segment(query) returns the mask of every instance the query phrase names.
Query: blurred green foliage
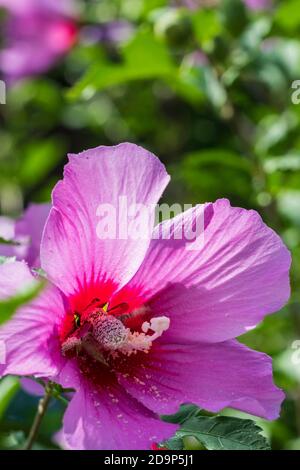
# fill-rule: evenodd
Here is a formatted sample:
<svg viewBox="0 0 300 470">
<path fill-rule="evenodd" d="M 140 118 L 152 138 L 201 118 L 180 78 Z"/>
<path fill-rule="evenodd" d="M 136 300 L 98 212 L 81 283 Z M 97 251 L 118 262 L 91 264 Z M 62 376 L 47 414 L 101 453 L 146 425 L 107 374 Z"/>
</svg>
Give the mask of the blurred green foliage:
<svg viewBox="0 0 300 470">
<path fill-rule="evenodd" d="M 116 43 L 87 40 L 82 31 L 73 50 L 46 74 L 17 83 L 9 87 L 6 106 L 0 106 L 0 207 L 3 214 L 17 216 L 29 201 L 48 201 L 53 185 L 61 175 L 67 152 L 76 152 L 102 144 L 115 144 L 126 140 L 138 143 L 151 150 L 163 160 L 173 178 L 165 196 L 167 202 L 192 203 L 210 201 L 227 196 L 234 205 L 257 209 L 268 224 L 281 234 L 293 254 L 292 284 L 293 292 L 289 305 L 241 339 L 249 345 L 273 356 L 276 381 L 288 393 L 280 420 L 274 423 L 258 421 L 270 438 L 274 449 L 300 449 L 300 368 L 291 363 L 292 342 L 300 337 L 300 106 L 292 103 L 293 81 L 300 78 L 300 10 L 298 0 L 274 1 L 272 9 L 264 11 L 249 11 L 241 0 L 203 2 L 208 6 L 193 10 L 179 6 L 185 2 L 170 2 L 162 0 L 101 0 L 82 2 L 80 24 L 94 26 L 122 19 L 132 24 L 133 30 L 130 39 Z M 10 386 L 1 382 L 0 387 L 0 447 L 16 447 L 30 426 L 37 400 L 16 389 L 14 381 Z M 53 402 L 42 428 L 39 446 L 51 447 L 51 435 L 58 430 L 62 411 L 62 404 Z M 242 413 L 227 411 L 235 417 Z"/>
</svg>

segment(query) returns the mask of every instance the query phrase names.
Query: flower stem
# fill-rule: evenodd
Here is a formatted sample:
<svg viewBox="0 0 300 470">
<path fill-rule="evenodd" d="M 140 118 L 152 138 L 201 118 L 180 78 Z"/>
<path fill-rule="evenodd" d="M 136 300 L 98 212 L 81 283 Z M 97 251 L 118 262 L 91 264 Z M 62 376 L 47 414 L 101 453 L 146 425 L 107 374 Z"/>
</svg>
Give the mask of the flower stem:
<svg viewBox="0 0 300 470">
<path fill-rule="evenodd" d="M 28 438 L 24 447 L 24 450 L 31 450 L 34 442 L 36 438 L 43 418 L 47 410 L 49 404 L 52 397 L 52 390 L 51 383 L 48 383 L 46 387 L 45 388 L 45 394 L 40 400 L 38 406 L 37 412 L 34 419 L 32 426 L 30 430 Z"/>
</svg>

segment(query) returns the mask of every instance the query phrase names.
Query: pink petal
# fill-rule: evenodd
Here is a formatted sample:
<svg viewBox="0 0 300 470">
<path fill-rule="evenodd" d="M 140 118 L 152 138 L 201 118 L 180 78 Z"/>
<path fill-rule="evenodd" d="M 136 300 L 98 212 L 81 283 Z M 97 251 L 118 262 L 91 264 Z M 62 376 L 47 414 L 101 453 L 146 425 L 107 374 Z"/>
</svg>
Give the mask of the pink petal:
<svg viewBox="0 0 300 470">
<path fill-rule="evenodd" d="M 31 273 L 26 263 L 24 262 L 17 262 L 12 259 L 7 261 L 0 265 L 0 299 L 4 300 L 26 292 L 35 286 L 36 282 Z"/>
<path fill-rule="evenodd" d="M 40 261 L 39 257 L 40 253 L 40 248 L 42 235 L 45 224 L 50 211 L 50 204 L 31 204 L 25 212 L 23 217 L 17 221 L 15 230 L 17 239 L 27 239 L 28 247 L 25 254 L 27 263 L 33 267 L 40 267 Z"/>
<path fill-rule="evenodd" d="M 181 403 L 193 403 L 211 412 L 217 412 L 226 407 L 232 407 L 259 416 L 269 419 L 276 419 L 279 414 L 280 405 L 285 395 L 273 384 L 271 359 L 264 354 L 253 351 L 234 340 L 230 340 L 223 343 L 211 344 L 197 344 L 189 345 L 161 344 L 155 346 L 142 364 L 131 365 L 130 374 L 119 372 L 119 381 L 129 393 L 155 412 L 162 414 L 175 413 Z"/>
<path fill-rule="evenodd" d="M 63 429 L 61 429 L 56 433 L 54 434 L 53 438 L 53 442 L 61 448 L 61 449 L 66 450 L 72 450 L 72 449 L 66 440 L 65 437 Z"/>
<path fill-rule="evenodd" d="M 55 14 L 63 17 L 68 16 L 74 16 L 78 13 L 78 9 L 77 0 L 60 0 L 59 2 L 55 0 L 0 0 L 0 7 L 3 7 L 7 9 L 12 13 L 20 15 L 31 14 L 29 15 L 40 14 Z"/>
<path fill-rule="evenodd" d="M 253 10 L 257 10 L 270 9 L 272 6 L 272 0 L 244 0 L 244 2 L 249 9 Z"/>
<path fill-rule="evenodd" d="M 30 378 L 25 377 L 20 380 L 21 388 L 27 393 L 31 395 L 38 396 L 42 396 L 45 394 L 45 390 L 43 386 L 37 382 Z"/>
<path fill-rule="evenodd" d="M 18 242 L 18 245 L 10 245 L 0 244 L 0 256 L 15 256 L 19 260 L 25 260 L 32 267 L 40 267 L 40 262 L 39 258 L 41 238 L 45 223 L 50 211 L 50 204 L 31 204 L 20 219 L 16 221 L 6 217 L 0 217 L 0 236 L 4 239 Z"/>
<path fill-rule="evenodd" d="M 8 217 L 2 216 L 0 216 L 0 237 L 6 240 L 10 240 L 14 238 L 14 237 L 15 229 L 14 231 L 15 224 L 14 220 Z"/>
<path fill-rule="evenodd" d="M 41 255 L 42 265 L 51 280 L 67 294 L 71 295 L 86 289 L 91 285 L 99 285 L 111 281 L 117 286 L 122 286 L 134 275 L 141 263 L 148 248 L 151 234 L 137 240 L 131 235 L 145 220 L 139 215 L 130 219 L 128 231 L 129 239 L 116 238 L 115 234 L 106 239 L 98 232 L 102 229 L 101 218 L 96 214 L 102 204 L 109 204 L 120 212 L 117 230 L 126 228 L 127 219 L 119 200 L 120 196 L 126 196 L 128 206 L 138 203 L 152 209 L 150 220 L 155 215 L 152 205 L 156 204 L 169 179 L 164 167 L 154 155 L 133 144 L 121 144 L 115 147 L 101 147 L 86 151 L 78 155 L 70 155 L 69 164 L 65 167 L 64 180 L 58 183 L 53 192 L 53 206 L 46 226 L 42 243 Z"/>
<path fill-rule="evenodd" d="M 247 331 L 263 319 L 267 315 L 280 309 L 288 300 L 290 293 L 289 281 L 290 255 L 278 235 L 264 224 L 257 212 L 231 207 L 227 200 L 221 200 L 205 206 L 205 216 L 204 245 L 198 249 L 191 250 L 188 246 L 196 242 L 183 239 L 162 239 L 171 226 L 171 233 L 179 233 L 184 223 L 191 231 L 196 227 L 197 217 L 202 218 L 203 210 L 194 208 L 170 221 L 165 222 L 155 230 L 155 236 L 161 237 L 152 241 L 144 262 L 138 272 L 126 287 L 126 291 L 137 291 L 148 299 L 148 305 L 154 314 L 158 316 L 165 315 L 170 317 L 171 323 L 169 330 L 163 337 L 166 341 L 198 341 L 211 342 L 222 341 L 233 338 Z M 117 297 L 122 298 L 122 290 Z"/>
<path fill-rule="evenodd" d="M 152 442 L 156 441 L 160 442 L 174 434 L 176 430 L 176 426 L 165 423 L 159 420 L 155 414 L 148 410 L 116 384 L 98 390 L 93 387 L 85 380 L 81 379 L 81 385 L 68 407 L 64 417 L 63 432 L 59 438 L 65 448 L 84 450 L 132 450 L 149 449 Z"/>
<path fill-rule="evenodd" d="M 0 329 L 0 343 L 5 346 L 5 353 L 0 365 L 0 374 L 5 375 L 9 374 L 16 375 L 34 375 L 38 377 L 52 377 L 58 374 L 62 361 L 58 340 L 58 335 L 57 331 L 58 325 L 64 312 L 64 301 L 59 291 L 53 286 L 47 286 L 39 296 L 29 304 L 22 306 L 14 315 L 12 319 L 3 325 Z M 2 298 L 6 288 L 8 293 L 13 294 L 13 282 L 17 287 L 33 284 L 34 280 L 25 264 L 20 262 L 8 263 L 0 266 L 0 291 Z M 6 270 L 6 278 L 3 274 L 4 267 Z"/>
<path fill-rule="evenodd" d="M 76 3 L 71 0 L 62 0 L 58 2 L 51 0 L 0 0 L 0 7 L 3 6 L 8 9 L 8 15 L 7 20 L 4 25 L 5 29 L 5 47 L 0 55 L 0 68 L 7 75 L 7 79 L 12 81 L 43 72 L 48 68 L 74 45 L 77 35 L 77 27 L 73 18 L 77 13 Z M 39 34 L 41 30 L 44 34 Z"/>
</svg>

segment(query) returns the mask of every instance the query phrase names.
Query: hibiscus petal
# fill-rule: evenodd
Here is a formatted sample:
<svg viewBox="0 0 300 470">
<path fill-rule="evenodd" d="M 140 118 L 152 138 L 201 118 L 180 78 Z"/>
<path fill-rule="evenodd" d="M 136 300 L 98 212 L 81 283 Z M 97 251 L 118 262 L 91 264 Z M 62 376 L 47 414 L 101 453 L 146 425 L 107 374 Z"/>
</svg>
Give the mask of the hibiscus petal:
<svg viewBox="0 0 300 470">
<path fill-rule="evenodd" d="M 20 384 L 23 390 L 30 395 L 39 396 L 41 397 L 44 396 L 45 392 L 44 386 L 39 383 L 36 381 L 30 378 L 25 377 L 20 380 Z"/>
<path fill-rule="evenodd" d="M 76 15 L 77 9 L 73 1 L 54 2 L 53 0 L 0 0 L 0 6 L 7 8 L 9 13 L 4 25 L 5 30 L 6 46 L 0 53 L 0 68 L 6 75 L 6 79 L 12 82 L 45 71 L 64 53 L 73 45 L 76 37 L 76 26 L 72 17 Z M 38 33 L 43 30 L 43 35 Z M 35 60 L 31 60 L 33 56 Z"/>
<path fill-rule="evenodd" d="M 139 291 L 139 295 L 149 299 L 148 304 L 153 314 L 160 316 L 165 315 L 170 317 L 171 321 L 170 329 L 162 337 L 167 341 L 196 341 L 213 342 L 231 339 L 246 332 L 262 320 L 264 316 L 280 309 L 288 300 L 290 293 L 289 281 L 290 255 L 278 235 L 264 224 L 257 212 L 231 207 L 227 200 L 219 200 L 215 203 L 206 205 L 203 220 L 203 208 L 194 208 L 170 221 L 164 222 L 155 231 L 155 236 L 160 238 L 152 240 L 149 250 L 142 265 L 137 273 L 125 288 L 129 292 Z M 202 227 L 198 220 L 205 225 L 203 244 L 187 239 L 164 239 L 167 233 L 180 233 L 181 227 L 187 227 L 191 233 Z M 122 290 L 117 296 L 122 299 Z"/>
<path fill-rule="evenodd" d="M 171 436 L 176 430 L 176 426 L 160 421 L 157 416 L 142 405 L 117 384 L 115 383 L 97 390 L 86 379 L 81 379 L 81 384 L 65 413 L 64 420 L 63 432 L 60 436 L 60 441 L 64 443 L 64 447 L 82 450 L 144 450 L 149 449 L 152 442 L 159 442 Z"/>
<path fill-rule="evenodd" d="M 6 240 L 10 240 L 14 238 L 14 232 L 15 232 L 14 228 L 15 224 L 14 220 L 8 217 L 2 216 L 0 216 L 0 237 Z"/>
<path fill-rule="evenodd" d="M 40 253 L 40 248 L 42 235 L 45 224 L 50 211 L 50 204 L 31 204 L 25 212 L 22 218 L 17 221 L 15 229 L 15 235 L 17 239 L 28 239 L 28 247 L 26 251 L 26 260 L 31 267 L 40 267 L 40 261 L 39 257 Z"/>
<path fill-rule="evenodd" d="M 142 366 L 140 361 L 132 362 L 128 369 L 130 373 L 119 372 L 119 381 L 129 393 L 150 409 L 161 414 L 171 414 L 177 411 L 180 404 L 187 403 L 193 403 L 211 412 L 217 412 L 226 407 L 232 407 L 254 415 L 270 419 L 276 419 L 279 414 L 280 405 L 285 396 L 273 383 L 271 358 L 264 354 L 249 349 L 235 340 L 231 340 L 223 343 L 184 345 L 164 344 L 154 345 L 149 355 L 145 356 Z"/>
<path fill-rule="evenodd" d="M 8 241 L 14 241 L 18 242 L 18 245 L 10 245 L 0 244 L 0 256 L 16 256 L 17 259 L 22 260 L 26 260 L 31 267 L 40 267 L 40 262 L 39 257 L 42 234 L 45 224 L 45 223 L 50 211 L 50 204 L 31 204 L 20 219 L 16 221 L 6 217 L 0 217 L 0 237 Z"/>
<path fill-rule="evenodd" d="M 12 258 L 6 261 L 2 264 L 0 264 L 0 300 L 5 300 L 15 296 L 26 292 L 35 286 L 36 281 L 32 275 L 29 268 L 25 262 L 14 261 L 14 259 Z"/>
<path fill-rule="evenodd" d="M 122 144 L 115 147 L 101 147 L 86 151 L 78 155 L 71 155 L 69 163 L 65 168 L 64 179 L 58 183 L 53 192 L 53 206 L 46 226 L 42 243 L 41 255 L 42 265 L 51 280 L 69 295 L 82 291 L 90 285 L 113 281 L 116 286 L 122 286 L 134 275 L 141 263 L 149 246 L 151 234 L 136 240 L 133 235 L 140 225 L 145 223 L 145 214 L 137 214 L 129 219 L 128 238 L 119 232 L 119 239 L 113 232 L 106 240 L 101 232 L 104 222 L 100 217 L 99 208 L 105 208 L 108 203 L 113 210 L 119 209 L 117 230 L 124 230 L 126 226 L 126 210 L 122 210 L 122 201 L 120 204 L 120 196 L 127 198 L 127 206 L 134 204 L 142 204 L 148 208 L 151 220 L 154 215 L 154 207 L 169 180 L 164 167 L 154 155 L 133 144 Z"/>
<path fill-rule="evenodd" d="M 52 439 L 54 443 L 64 450 L 72 450 L 72 449 L 66 440 L 65 437 L 63 429 L 61 429 L 56 433 L 55 433 Z"/>
<path fill-rule="evenodd" d="M 53 286 L 47 286 L 39 296 L 29 304 L 23 306 L 14 314 L 13 318 L 0 328 L 0 342 L 2 354 L 0 368 L 0 375 L 33 375 L 41 377 L 52 377 L 57 374 L 61 359 L 57 336 L 57 326 L 65 310 L 63 298 L 57 288 Z M 0 266 L 0 292 L 1 298 L 6 298 L 18 292 L 17 287 L 32 286 L 35 281 L 25 263 L 19 262 L 10 262 Z"/>
</svg>

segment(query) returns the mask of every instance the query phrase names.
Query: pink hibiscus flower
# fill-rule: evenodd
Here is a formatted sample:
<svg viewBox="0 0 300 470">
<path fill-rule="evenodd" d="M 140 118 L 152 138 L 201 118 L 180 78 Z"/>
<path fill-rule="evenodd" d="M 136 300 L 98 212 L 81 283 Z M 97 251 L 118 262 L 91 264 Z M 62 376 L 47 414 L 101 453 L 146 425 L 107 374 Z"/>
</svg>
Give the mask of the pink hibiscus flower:
<svg viewBox="0 0 300 470">
<path fill-rule="evenodd" d="M 36 300 L 20 309 L 11 321 L 0 329 L 0 339 L 6 343 L 6 364 L 0 366 L 0 373 L 48 378 L 76 391 L 65 413 L 61 438 L 70 449 L 149 449 L 152 442 L 160 442 L 174 433 L 174 426 L 159 420 L 157 415 L 175 413 L 181 403 L 194 403 L 214 413 L 229 406 L 272 420 L 278 416 L 283 394 L 273 383 L 271 359 L 240 344 L 235 338 L 252 328 L 268 314 L 281 308 L 289 298 L 289 279 L 290 255 L 278 236 L 264 224 L 256 212 L 232 207 L 226 199 L 196 207 L 159 225 L 147 236 L 136 238 L 99 238 L 99 205 L 108 203 L 118 209 L 119 229 L 127 228 L 132 235 L 144 221 L 142 211 L 129 218 L 119 206 L 120 196 L 126 196 L 128 205 L 141 204 L 152 212 L 169 180 L 164 167 L 154 155 L 132 144 L 122 144 L 115 147 L 101 147 L 70 156 L 62 180 L 55 186 L 51 211 L 46 223 L 41 244 L 41 265 L 49 280 L 48 286 Z M 19 286 L 34 282 L 29 268 L 22 261 L 0 265 L 0 294 L 7 297 Z M 191 241 L 177 236 L 183 225 L 192 229 L 200 216 L 204 218 L 204 246 L 195 251 L 188 248 Z"/>
<path fill-rule="evenodd" d="M 8 10 L 8 16 L 4 30 L 4 38 L 5 48 L 0 54 L 0 68 L 9 80 L 14 80 L 30 76 L 41 73 L 47 70 L 64 54 L 72 47 L 75 42 L 77 33 L 77 29 L 74 17 L 76 13 L 73 0 L 0 0 L 0 5 Z"/>
</svg>

